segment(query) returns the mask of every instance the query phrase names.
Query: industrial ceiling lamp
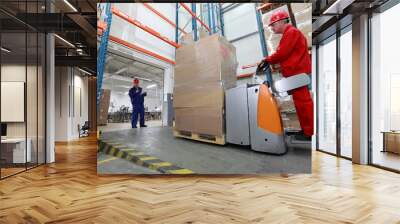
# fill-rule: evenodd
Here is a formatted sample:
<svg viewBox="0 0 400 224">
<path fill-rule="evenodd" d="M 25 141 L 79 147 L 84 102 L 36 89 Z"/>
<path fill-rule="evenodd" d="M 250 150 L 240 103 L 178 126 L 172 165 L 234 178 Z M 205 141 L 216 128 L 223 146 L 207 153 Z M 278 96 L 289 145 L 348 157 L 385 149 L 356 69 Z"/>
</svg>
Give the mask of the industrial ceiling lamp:
<svg viewBox="0 0 400 224">
<path fill-rule="evenodd" d="M 113 74 L 117 75 L 128 70 L 128 69 L 129 68 L 126 67 L 122 68 Z"/>
<path fill-rule="evenodd" d="M 94 75 L 93 74 L 88 72 L 89 71 L 86 71 L 78 67 L 78 71 L 79 70 L 84 73 L 90 76 Z"/>
<path fill-rule="evenodd" d="M 149 89 L 157 87 L 157 84 L 152 84 L 148 86 L 145 88 Z"/>
<path fill-rule="evenodd" d="M 55 36 L 56 37 L 65 43 L 73 48 L 75 48 L 75 45 L 74 45 L 65 39 L 60 36 L 56 34 L 54 34 Z"/>
<path fill-rule="evenodd" d="M 64 4 L 65 2 L 74 12 L 78 12 L 78 10 L 69 2 L 67 1 L 69 0 L 64 0 Z"/>
<path fill-rule="evenodd" d="M 133 78 L 136 78 L 140 80 L 149 81 L 147 82 L 152 82 L 153 80 L 141 77 L 136 76 Z"/>
<path fill-rule="evenodd" d="M 332 4 L 322 13 L 323 15 L 336 14 L 342 14 L 344 9 L 348 7 L 348 6 L 354 2 L 354 0 L 337 0 Z"/>
<path fill-rule="evenodd" d="M 12 51 L 6 48 L 2 47 L 1 46 L 1 51 L 3 51 L 7 53 L 10 53 Z"/>
</svg>

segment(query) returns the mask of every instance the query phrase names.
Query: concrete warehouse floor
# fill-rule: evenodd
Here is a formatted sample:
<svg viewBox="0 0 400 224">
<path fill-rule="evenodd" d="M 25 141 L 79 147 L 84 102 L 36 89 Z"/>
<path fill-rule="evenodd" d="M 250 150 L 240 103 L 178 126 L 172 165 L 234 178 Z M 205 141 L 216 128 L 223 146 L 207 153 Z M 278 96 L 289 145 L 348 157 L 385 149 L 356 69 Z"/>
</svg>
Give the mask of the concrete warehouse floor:
<svg viewBox="0 0 400 224">
<path fill-rule="evenodd" d="M 132 129 L 120 131 L 106 132 L 103 134 L 102 139 L 113 141 L 144 153 L 183 168 L 189 169 L 196 173 L 205 174 L 251 174 L 274 173 L 311 173 L 311 149 L 290 149 L 288 153 L 282 156 L 268 155 L 263 153 L 255 152 L 246 147 L 238 146 L 230 144 L 223 146 L 210 144 L 179 138 L 174 138 L 171 127 L 150 127 L 141 129 Z M 106 173 L 127 173 L 128 166 L 121 166 L 120 168 L 116 167 L 112 169 L 108 169 Z M 130 173 L 135 174 L 144 173 L 141 169 L 132 168 Z M 101 168 L 98 173 L 101 174 L 103 169 Z"/>
<path fill-rule="evenodd" d="M 98 130 L 103 132 L 114 131 L 120 130 L 131 129 L 131 124 L 130 122 L 127 122 L 123 123 L 108 123 L 107 125 L 99 126 L 98 125 Z M 162 125 L 162 121 L 160 120 L 154 120 L 150 121 L 146 121 L 145 124 L 149 127 L 161 127 Z M 139 123 L 138 123 L 137 127 L 140 128 Z"/>
</svg>

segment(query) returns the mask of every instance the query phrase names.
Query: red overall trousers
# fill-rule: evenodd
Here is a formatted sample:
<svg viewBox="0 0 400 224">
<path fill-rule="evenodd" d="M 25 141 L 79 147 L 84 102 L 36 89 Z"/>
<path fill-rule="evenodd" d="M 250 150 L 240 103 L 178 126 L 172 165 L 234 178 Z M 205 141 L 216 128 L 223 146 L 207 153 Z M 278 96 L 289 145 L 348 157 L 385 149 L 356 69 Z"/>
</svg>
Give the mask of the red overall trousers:
<svg viewBox="0 0 400 224">
<path fill-rule="evenodd" d="M 264 59 L 270 64 L 280 64 L 281 70 L 283 77 L 288 77 L 302 73 L 311 74 L 311 60 L 306 39 L 302 33 L 296 28 L 289 24 L 288 24 L 284 31 L 278 47 L 275 53 Z M 309 136 L 313 135 L 313 102 L 307 86 L 305 86 L 289 91 L 292 95 L 298 118 L 299 118 L 300 125 L 305 135 Z"/>
</svg>

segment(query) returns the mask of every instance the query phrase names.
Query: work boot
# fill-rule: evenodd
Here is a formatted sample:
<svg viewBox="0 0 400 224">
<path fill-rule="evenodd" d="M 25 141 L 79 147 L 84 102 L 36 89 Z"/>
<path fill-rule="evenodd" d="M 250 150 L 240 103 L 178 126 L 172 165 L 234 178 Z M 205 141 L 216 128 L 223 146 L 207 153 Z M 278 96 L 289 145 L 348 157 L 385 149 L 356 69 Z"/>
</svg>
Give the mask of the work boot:
<svg viewBox="0 0 400 224">
<path fill-rule="evenodd" d="M 300 135 L 296 135 L 294 136 L 295 140 L 302 141 L 311 141 L 311 136 L 307 136 L 307 135 L 302 134 Z"/>
</svg>

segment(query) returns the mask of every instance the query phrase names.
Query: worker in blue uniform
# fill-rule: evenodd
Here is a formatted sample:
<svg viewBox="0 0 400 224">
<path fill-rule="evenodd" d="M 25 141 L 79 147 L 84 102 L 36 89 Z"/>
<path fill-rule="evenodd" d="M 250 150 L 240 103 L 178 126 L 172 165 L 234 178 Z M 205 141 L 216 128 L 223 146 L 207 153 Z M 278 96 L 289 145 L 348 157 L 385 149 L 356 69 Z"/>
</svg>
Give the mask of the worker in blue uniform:
<svg viewBox="0 0 400 224">
<path fill-rule="evenodd" d="M 133 107 L 131 121 L 132 128 L 137 128 L 138 115 L 139 116 L 140 114 L 140 127 L 148 127 L 145 125 L 144 112 L 144 98 L 147 94 L 146 92 L 142 92 L 142 88 L 140 87 L 139 86 L 139 81 L 136 77 L 133 82 L 133 86 L 129 91 L 129 96 Z"/>
</svg>

